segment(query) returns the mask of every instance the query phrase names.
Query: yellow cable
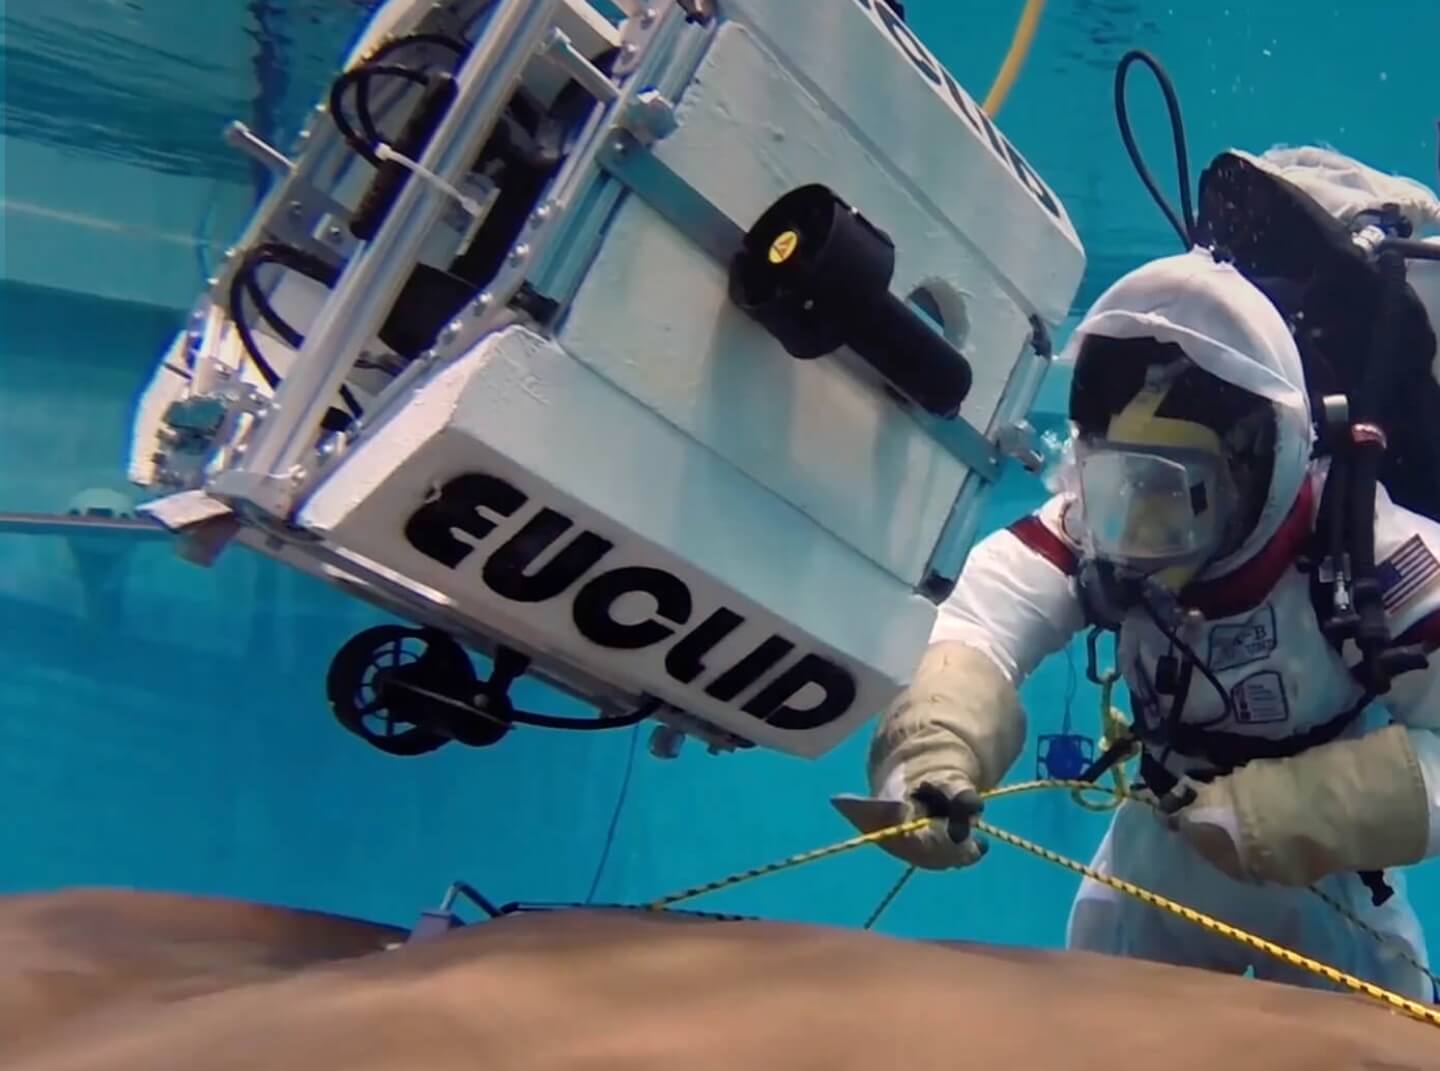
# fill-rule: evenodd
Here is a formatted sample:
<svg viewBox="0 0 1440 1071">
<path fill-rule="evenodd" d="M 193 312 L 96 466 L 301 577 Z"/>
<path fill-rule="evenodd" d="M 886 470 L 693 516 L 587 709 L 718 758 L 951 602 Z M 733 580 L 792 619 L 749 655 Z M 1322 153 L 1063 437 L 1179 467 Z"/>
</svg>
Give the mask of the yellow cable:
<svg viewBox="0 0 1440 1071">
<path fill-rule="evenodd" d="M 1012 89 L 1030 49 L 1046 0 L 1026 0 L 1026 2 L 1006 56 L 983 104 L 984 111 L 992 118 L 996 116 Z"/>
<path fill-rule="evenodd" d="M 1121 879 L 1108 875 L 978 820 L 974 827 L 986 834 L 1131 896 L 1146 904 L 1166 910 L 1206 929 L 1232 939 L 1343 986 L 1382 1002 L 1422 1022 L 1440 1028 L 1440 1012 L 1396 993 L 1298 953 Z"/>
<path fill-rule="evenodd" d="M 1120 676 L 1117 670 L 1110 669 L 1101 677 L 1100 712 L 1101 732 L 1096 749 L 1103 754 L 1114 742 L 1128 736 L 1132 738 L 1131 743 L 1111 768 L 1110 772 L 1114 785 L 1113 789 L 1090 784 L 1084 789 L 1073 789 L 1070 795 L 1076 804 L 1091 812 L 1105 812 L 1115 809 L 1129 795 L 1125 771 L 1126 764 L 1139 752 L 1139 742 L 1134 738 L 1122 712 L 1112 705 L 1113 688 Z M 1109 797 L 1104 803 L 1087 800 L 1083 793 L 1087 791 L 1099 791 Z"/>
<path fill-rule="evenodd" d="M 1429 978 L 1440 992 L 1440 978 L 1401 947 L 1397 947 L 1385 936 L 1365 922 L 1342 904 L 1317 887 L 1311 886 L 1308 890 L 1358 929 L 1382 945 L 1388 946 L 1396 956 Z"/>
<path fill-rule="evenodd" d="M 646 906 L 646 910 L 659 911 L 675 904 L 814 861 L 870 844 L 920 831 L 930 824 L 931 818 L 916 818 L 904 823 L 859 836 L 822 848 L 798 854 L 779 861 L 739 873 L 659 899 Z"/>
<path fill-rule="evenodd" d="M 1383 1003 L 1419 1021 L 1440 1028 L 1440 1013 L 1422 1004 L 1204 914 L 1127 881 L 1103 873 L 983 821 L 976 821 L 973 826 L 983 833 L 1179 917 Z M 918 818 L 797 855 L 661 898 L 647 905 L 647 910 L 658 911 L 690 899 L 867 845 L 917 832 L 938 819 Z M 982 793 L 982 799 L 994 799 L 1039 789 L 1084 787 L 1105 791 L 1111 790 L 1082 781 L 1050 779 L 1017 783 Z M 899 891 L 910 875 L 907 871 L 872 917 L 872 922 Z"/>
</svg>

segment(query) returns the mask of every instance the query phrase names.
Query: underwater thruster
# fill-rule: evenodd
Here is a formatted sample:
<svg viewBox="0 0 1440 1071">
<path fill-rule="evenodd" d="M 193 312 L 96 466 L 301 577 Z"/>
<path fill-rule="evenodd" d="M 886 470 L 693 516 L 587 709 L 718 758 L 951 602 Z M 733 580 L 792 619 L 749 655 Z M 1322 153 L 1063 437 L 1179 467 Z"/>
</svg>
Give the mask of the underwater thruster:
<svg viewBox="0 0 1440 1071">
<path fill-rule="evenodd" d="M 813 184 L 790 191 L 772 205 L 749 231 L 730 267 L 730 296 L 734 302 L 768 329 L 793 358 L 817 358 L 846 345 L 874 368 L 885 380 L 934 415 L 947 418 L 956 415 L 972 384 L 972 371 L 964 356 L 889 290 L 896 252 L 890 237 L 823 185 Z"/>
<path fill-rule="evenodd" d="M 180 553 L 203 565 L 239 542 L 403 619 L 362 632 L 340 649 L 325 684 L 333 713 L 346 728 L 388 753 L 419 755 L 449 742 L 494 745 L 515 726 L 602 730 L 656 718 L 658 754 L 689 734 L 717 749 L 760 746 L 808 758 L 828 751 L 884 706 L 909 678 L 965 558 L 990 490 L 1011 458 L 1038 463 L 1026 418 L 1050 362 L 1049 330 L 1067 318 L 1085 256 L 1061 201 L 905 24 L 897 7 L 872 0 L 818 0 L 798 6 L 760 0 L 603 5 L 574 0 L 391 0 L 376 10 L 288 156 L 237 124 L 229 139 L 267 167 L 275 179 L 157 368 L 135 414 L 130 477 L 158 495 L 141 508 L 176 534 Z M 557 688 L 599 715 L 569 718 L 522 709 L 526 681 Z"/>
</svg>

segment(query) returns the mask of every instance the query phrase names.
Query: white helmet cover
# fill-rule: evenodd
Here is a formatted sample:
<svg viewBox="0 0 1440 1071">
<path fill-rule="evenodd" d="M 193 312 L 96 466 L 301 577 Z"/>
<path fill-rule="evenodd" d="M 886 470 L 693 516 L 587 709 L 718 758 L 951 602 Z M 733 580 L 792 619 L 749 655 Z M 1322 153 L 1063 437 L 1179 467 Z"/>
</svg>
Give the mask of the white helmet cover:
<svg viewBox="0 0 1440 1071">
<path fill-rule="evenodd" d="M 1277 419 L 1274 465 L 1267 494 L 1256 525 L 1236 550 L 1202 570 L 1200 579 L 1224 575 L 1254 556 L 1276 532 L 1294 505 L 1306 477 L 1314 437 L 1300 354 L 1285 322 L 1267 298 L 1230 264 L 1216 262 L 1206 250 L 1197 250 L 1152 261 L 1124 275 L 1098 298 L 1066 343 L 1059 359 L 1072 362 L 1087 337 L 1150 338 L 1178 345 L 1194 364 L 1217 378 L 1273 403 Z"/>
</svg>

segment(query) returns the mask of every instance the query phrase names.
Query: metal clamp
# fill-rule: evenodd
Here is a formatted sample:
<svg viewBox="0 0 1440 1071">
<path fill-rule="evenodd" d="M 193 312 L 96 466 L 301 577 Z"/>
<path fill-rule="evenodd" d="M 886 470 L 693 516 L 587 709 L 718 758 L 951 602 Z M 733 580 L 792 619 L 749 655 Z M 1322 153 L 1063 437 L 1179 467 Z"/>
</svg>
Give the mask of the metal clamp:
<svg viewBox="0 0 1440 1071">
<path fill-rule="evenodd" d="M 693 186 L 650 151 L 631 130 L 617 127 L 596 155 L 597 163 L 721 265 L 726 265 L 741 247 L 744 233 L 740 227 Z"/>
</svg>

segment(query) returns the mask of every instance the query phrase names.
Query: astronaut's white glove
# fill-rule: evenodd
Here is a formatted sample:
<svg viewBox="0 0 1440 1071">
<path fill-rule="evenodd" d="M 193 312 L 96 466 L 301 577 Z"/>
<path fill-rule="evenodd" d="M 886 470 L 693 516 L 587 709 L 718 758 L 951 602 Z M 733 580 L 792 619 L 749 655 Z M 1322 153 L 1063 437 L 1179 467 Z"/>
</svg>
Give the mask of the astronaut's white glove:
<svg viewBox="0 0 1440 1071">
<path fill-rule="evenodd" d="M 1240 881 L 1305 886 L 1331 873 L 1376 870 L 1416 863 L 1425 856 L 1429 831 L 1427 792 L 1420 764 L 1405 727 L 1393 725 L 1356 739 L 1336 741 L 1281 760 L 1256 760 L 1208 784 L 1186 781 L 1169 796 L 1167 823 L 1219 869 Z"/>
<path fill-rule="evenodd" d="M 912 835 L 879 842 L 887 852 L 920 868 L 939 869 L 972 865 L 983 856 L 988 845 L 971 835 L 971 822 L 983 807 L 978 793 L 994 788 L 1019 755 L 1025 737 L 1025 719 L 1013 684 L 992 658 L 971 646 L 956 642 L 933 643 L 923 656 L 912 681 L 882 715 L 868 753 L 868 779 L 873 795 L 906 803 L 906 818 L 943 815 L 948 818 Z"/>
</svg>

